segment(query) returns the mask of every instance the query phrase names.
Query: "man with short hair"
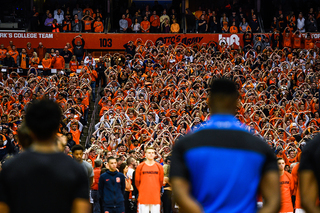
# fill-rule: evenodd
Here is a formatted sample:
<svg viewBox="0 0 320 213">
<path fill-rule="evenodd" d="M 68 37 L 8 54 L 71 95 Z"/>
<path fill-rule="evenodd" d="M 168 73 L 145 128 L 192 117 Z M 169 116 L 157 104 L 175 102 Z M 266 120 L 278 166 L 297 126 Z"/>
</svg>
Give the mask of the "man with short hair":
<svg viewBox="0 0 320 213">
<path fill-rule="evenodd" d="M 72 147 L 72 154 L 74 159 L 80 163 L 83 167 L 87 175 L 89 186 L 92 186 L 93 180 L 94 175 L 92 165 L 86 161 L 83 160 L 84 149 L 82 145 L 78 144 Z"/>
<path fill-rule="evenodd" d="M 67 46 L 66 45 L 61 53 L 61 57 L 62 56 L 65 62 L 65 68 L 68 69 L 69 69 L 69 64 L 73 54 L 71 54 L 73 53 L 69 51 Z"/>
<path fill-rule="evenodd" d="M 124 201 L 125 185 L 125 176 L 121 173 L 117 171 L 117 160 L 113 157 L 109 157 L 107 161 L 108 163 L 109 169 L 105 173 L 100 176 L 99 181 L 99 194 L 101 198 L 102 208 L 103 208 L 102 212 L 115 213 L 124 213 L 125 211 Z"/>
<path fill-rule="evenodd" d="M 73 38 L 75 39 L 72 40 L 72 44 L 74 49 L 73 50 L 74 55 L 77 57 L 77 61 L 80 63 L 83 58 L 84 54 L 84 48 L 85 42 L 81 35 L 79 35 Z M 81 41 L 78 40 L 76 45 L 75 40 L 77 39 L 75 38 L 80 38 Z"/>
<path fill-rule="evenodd" d="M 65 61 L 63 56 L 61 56 L 59 50 L 56 50 L 56 54 L 53 58 L 52 61 L 52 65 L 54 69 L 56 69 L 60 70 L 65 69 Z"/>
<path fill-rule="evenodd" d="M 129 179 L 132 179 L 133 175 L 134 170 L 135 172 L 136 164 L 136 159 L 133 157 L 129 157 L 127 160 L 128 169 L 127 176 L 131 178 Z"/>
<path fill-rule="evenodd" d="M 135 175 L 135 185 L 139 192 L 138 200 L 139 204 L 138 208 L 140 213 L 160 213 L 160 207 L 161 203 L 160 194 L 161 188 L 163 184 L 164 175 L 164 171 L 162 166 L 154 160 L 155 156 L 155 149 L 152 147 L 148 147 L 145 151 L 146 156 L 147 160 L 139 165 L 136 170 Z"/>
<path fill-rule="evenodd" d="M 257 193 L 259 189 L 264 197 L 264 204 L 259 212 L 277 212 L 280 208 L 280 194 L 279 173 L 277 162 L 271 149 L 265 142 L 254 136 L 245 129 L 234 116 L 237 108 L 239 94 L 235 83 L 226 79 L 216 79 L 211 82 L 208 104 L 211 114 L 209 119 L 203 126 L 198 128 L 175 143 L 171 159 L 170 179 L 175 199 L 181 210 L 186 213 L 197 213 L 204 212 L 208 213 L 219 212 L 257 212 Z"/>
<path fill-rule="evenodd" d="M 127 32 L 128 26 L 128 21 L 124 18 L 126 18 L 124 13 L 122 16 L 122 19 L 119 20 L 120 32 L 120 33 L 124 33 Z"/>
<path fill-rule="evenodd" d="M 71 158 L 60 151 L 57 145 L 57 135 L 62 115 L 59 105 L 50 100 L 42 100 L 40 101 L 35 101 L 28 105 L 27 112 L 25 118 L 25 123 L 31 134 L 32 142 L 30 148 L 5 163 L 0 174 L 0 213 L 6 213 L 31 212 L 36 213 L 40 212 L 65 213 L 75 212 L 80 213 L 90 213 L 90 205 L 88 201 L 89 195 L 89 188 L 87 179 L 82 167 Z"/>
</svg>

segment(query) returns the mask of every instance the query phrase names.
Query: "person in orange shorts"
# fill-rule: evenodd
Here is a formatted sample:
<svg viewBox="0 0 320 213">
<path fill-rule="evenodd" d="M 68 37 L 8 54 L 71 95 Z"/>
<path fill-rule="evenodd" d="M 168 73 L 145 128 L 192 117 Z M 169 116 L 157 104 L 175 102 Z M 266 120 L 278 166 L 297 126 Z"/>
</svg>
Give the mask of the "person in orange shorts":
<svg viewBox="0 0 320 213">
<path fill-rule="evenodd" d="M 281 199 L 281 206 L 280 213 L 293 213 L 293 206 L 291 197 L 294 189 L 294 183 L 292 177 L 292 175 L 284 170 L 285 166 L 285 162 L 283 158 L 278 158 L 278 161 L 277 159 L 280 175 L 280 179 Z"/>
<path fill-rule="evenodd" d="M 160 208 L 161 202 L 160 195 L 160 191 L 163 184 L 164 175 L 164 171 L 162 166 L 154 160 L 155 156 L 155 149 L 152 147 L 148 147 L 145 152 L 147 160 L 139 165 L 136 170 L 135 175 L 135 185 L 139 192 L 138 200 L 139 204 L 138 208 L 140 213 L 149 213 L 149 211 L 152 213 L 160 213 Z"/>
</svg>

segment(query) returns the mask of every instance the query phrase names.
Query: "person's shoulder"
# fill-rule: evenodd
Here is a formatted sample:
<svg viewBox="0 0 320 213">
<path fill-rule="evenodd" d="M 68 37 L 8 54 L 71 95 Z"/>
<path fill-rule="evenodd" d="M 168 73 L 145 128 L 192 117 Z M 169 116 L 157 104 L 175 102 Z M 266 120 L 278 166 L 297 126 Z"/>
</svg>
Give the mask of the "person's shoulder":
<svg viewBox="0 0 320 213">
<path fill-rule="evenodd" d="M 140 163 L 137 167 L 137 170 L 139 167 L 139 169 L 146 163 L 144 162 Z"/>
<path fill-rule="evenodd" d="M 304 151 L 311 151 L 309 152 L 316 151 L 320 146 L 320 134 L 318 135 L 314 138 L 312 140 L 308 141 L 303 150 Z"/>
<path fill-rule="evenodd" d="M 92 169 L 92 165 L 86 161 L 83 161 L 82 164 L 85 165 L 85 166 L 90 168 L 91 167 Z"/>
<path fill-rule="evenodd" d="M 289 178 L 292 178 L 292 176 L 289 172 L 285 171 L 284 170 L 284 174 Z"/>
</svg>

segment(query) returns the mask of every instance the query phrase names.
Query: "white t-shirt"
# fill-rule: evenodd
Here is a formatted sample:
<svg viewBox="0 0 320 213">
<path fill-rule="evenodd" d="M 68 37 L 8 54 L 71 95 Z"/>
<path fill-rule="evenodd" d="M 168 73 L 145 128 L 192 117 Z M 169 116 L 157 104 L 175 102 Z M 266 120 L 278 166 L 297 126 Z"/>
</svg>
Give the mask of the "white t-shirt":
<svg viewBox="0 0 320 213">
<path fill-rule="evenodd" d="M 133 173 L 135 170 L 134 169 L 129 167 L 128 169 L 127 176 L 131 178 L 129 179 L 132 179 Z"/>
</svg>

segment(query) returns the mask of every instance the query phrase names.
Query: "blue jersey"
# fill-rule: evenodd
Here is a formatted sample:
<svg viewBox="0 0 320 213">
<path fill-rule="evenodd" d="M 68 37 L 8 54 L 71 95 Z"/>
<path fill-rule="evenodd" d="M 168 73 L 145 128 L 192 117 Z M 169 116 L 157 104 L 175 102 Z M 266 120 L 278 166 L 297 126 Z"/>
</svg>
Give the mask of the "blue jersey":
<svg viewBox="0 0 320 213">
<path fill-rule="evenodd" d="M 276 159 L 272 151 L 265 142 L 249 133 L 233 115 L 227 115 L 217 114 L 211 116 L 209 120 L 202 126 L 198 128 L 192 133 L 176 142 L 173 151 L 170 173 L 171 178 L 176 177 L 180 177 L 188 180 L 191 185 L 191 194 L 202 206 L 205 213 L 234 212 L 249 213 L 256 212 L 257 195 L 258 187 L 262 174 L 269 170 L 278 170 Z"/>
</svg>

